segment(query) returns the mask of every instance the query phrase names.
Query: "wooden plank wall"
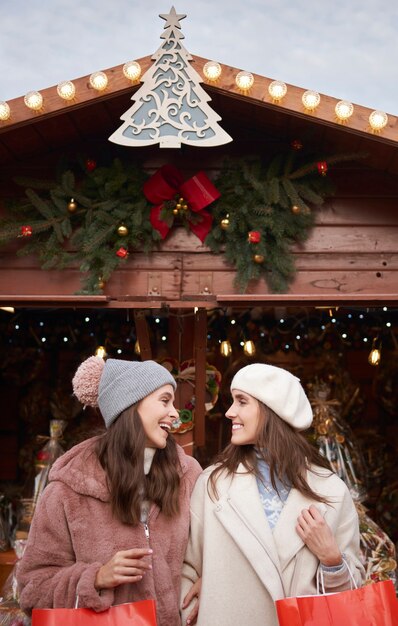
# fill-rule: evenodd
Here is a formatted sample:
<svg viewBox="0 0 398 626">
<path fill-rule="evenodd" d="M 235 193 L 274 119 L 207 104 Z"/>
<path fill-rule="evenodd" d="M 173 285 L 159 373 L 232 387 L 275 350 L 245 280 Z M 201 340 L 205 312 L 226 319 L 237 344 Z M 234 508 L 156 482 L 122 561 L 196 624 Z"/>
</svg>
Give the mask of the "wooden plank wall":
<svg viewBox="0 0 398 626">
<path fill-rule="evenodd" d="M 308 297 L 319 298 L 375 296 L 398 299 L 398 182 L 375 171 L 354 170 L 337 173 L 336 185 L 340 193 L 328 201 L 317 213 L 316 225 L 305 245 L 295 247 L 297 275 L 287 295 L 293 298 Z M 122 302 L 152 298 L 167 302 L 207 298 L 214 301 L 218 296 L 237 294 L 234 284 L 235 271 L 225 261 L 222 255 L 214 255 L 191 233 L 177 227 L 162 244 L 159 251 L 151 255 L 132 254 L 124 266 L 115 272 L 103 292 L 111 298 L 110 306 L 117 306 L 117 300 Z M 80 278 L 77 268 L 60 271 L 42 271 L 34 258 L 16 257 L 15 250 L 1 250 L 0 259 L 0 295 L 64 295 L 76 293 L 80 287 Z M 248 286 L 247 293 L 254 296 L 270 295 L 264 280 Z"/>
</svg>

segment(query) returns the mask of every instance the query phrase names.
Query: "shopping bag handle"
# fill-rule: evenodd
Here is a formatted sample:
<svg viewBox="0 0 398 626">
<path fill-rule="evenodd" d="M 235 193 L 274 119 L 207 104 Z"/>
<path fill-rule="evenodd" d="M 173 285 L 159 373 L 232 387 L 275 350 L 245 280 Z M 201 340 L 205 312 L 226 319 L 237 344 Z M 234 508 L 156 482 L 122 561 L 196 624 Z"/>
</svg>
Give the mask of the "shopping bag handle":
<svg viewBox="0 0 398 626">
<path fill-rule="evenodd" d="M 323 570 L 321 566 L 319 566 L 317 572 L 317 593 L 319 596 L 320 590 L 323 594 L 327 593 L 325 591 L 324 576 Z M 343 554 L 342 560 L 346 567 L 349 573 L 350 579 L 350 590 L 358 588 L 355 579 L 346 559 Z"/>
</svg>

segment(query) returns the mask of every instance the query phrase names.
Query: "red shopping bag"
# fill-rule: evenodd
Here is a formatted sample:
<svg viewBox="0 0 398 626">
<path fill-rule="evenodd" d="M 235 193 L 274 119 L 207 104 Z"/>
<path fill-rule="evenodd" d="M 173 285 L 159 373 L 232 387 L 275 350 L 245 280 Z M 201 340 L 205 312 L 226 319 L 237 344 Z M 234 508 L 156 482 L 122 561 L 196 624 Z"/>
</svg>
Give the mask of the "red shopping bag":
<svg viewBox="0 0 398 626">
<path fill-rule="evenodd" d="M 319 595 L 284 598 L 276 601 L 276 609 L 280 626 L 398 626 L 398 604 L 392 580 L 369 584 L 362 587 L 342 592 Z"/>
<path fill-rule="evenodd" d="M 95 612 L 94 610 L 85 608 L 68 609 L 64 608 L 46 609 L 33 609 L 32 614 L 32 626 L 157 626 L 155 600 L 145 600 L 113 606 L 106 610 L 101 612 Z"/>
</svg>

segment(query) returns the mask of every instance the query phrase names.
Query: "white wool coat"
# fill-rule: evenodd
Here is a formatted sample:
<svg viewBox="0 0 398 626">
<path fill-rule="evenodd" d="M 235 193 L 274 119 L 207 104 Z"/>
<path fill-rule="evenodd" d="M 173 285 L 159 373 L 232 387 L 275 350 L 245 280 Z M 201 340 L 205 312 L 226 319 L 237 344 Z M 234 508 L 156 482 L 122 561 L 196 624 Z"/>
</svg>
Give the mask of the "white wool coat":
<svg viewBox="0 0 398 626">
<path fill-rule="evenodd" d="M 182 600 L 197 577 L 202 576 L 202 585 L 197 626 L 278 626 L 274 601 L 284 597 L 317 593 L 316 579 L 319 562 L 306 546 L 295 530 L 298 516 L 303 509 L 315 504 L 333 531 L 340 549 L 345 555 L 358 585 L 361 585 L 364 573 L 359 554 L 359 528 L 357 512 L 346 485 L 337 476 L 322 468 L 308 471 L 307 480 L 312 489 L 330 500 L 331 504 L 323 504 L 305 497 L 297 490 L 292 488 L 274 530 L 270 528 L 259 497 L 256 479 L 240 465 L 233 478 L 223 475 L 217 480 L 218 499 L 210 498 L 207 490 L 209 474 L 215 466 L 211 466 L 199 477 L 191 497 L 191 531 L 182 574 Z M 340 591 L 351 588 L 348 571 L 324 573 L 326 592 Z M 192 602 L 183 613 L 183 625 L 193 606 Z"/>
</svg>

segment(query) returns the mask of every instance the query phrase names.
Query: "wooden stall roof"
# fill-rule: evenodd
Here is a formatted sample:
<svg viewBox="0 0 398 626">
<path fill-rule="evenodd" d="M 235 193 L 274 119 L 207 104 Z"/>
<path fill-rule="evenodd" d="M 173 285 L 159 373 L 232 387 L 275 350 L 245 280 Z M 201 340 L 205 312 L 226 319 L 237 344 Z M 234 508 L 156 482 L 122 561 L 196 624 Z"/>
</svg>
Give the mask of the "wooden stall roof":
<svg viewBox="0 0 398 626">
<path fill-rule="evenodd" d="M 304 109 L 300 98 L 306 89 L 288 85 L 287 94 L 281 103 L 273 103 L 267 89 L 273 79 L 254 74 L 254 85 L 248 93 L 241 93 L 234 82 L 239 69 L 223 65 L 220 79 L 215 83 L 210 83 L 204 76 L 202 69 L 207 60 L 193 55 L 193 65 L 203 79 L 203 86 L 211 96 L 213 109 L 222 116 L 222 124 L 228 131 L 228 125 L 235 127 L 240 122 L 241 136 L 251 143 L 276 139 L 281 141 L 316 133 L 316 143 L 320 150 L 341 150 L 368 153 L 367 166 L 393 174 L 398 174 L 398 117 L 388 114 L 389 124 L 377 135 L 370 130 L 368 119 L 372 109 L 355 104 L 354 112 L 348 123 L 342 124 L 336 119 L 335 106 L 340 99 L 321 94 L 321 102 L 315 113 L 307 113 Z M 8 101 L 11 111 L 10 119 L 0 123 L 0 166 L 5 176 L 23 162 L 41 154 L 57 153 L 83 144 L 87 141 L 104 141 L 118 127 L 120 115 L 131 105 L 130 99 L 140 84 L 133 85 L 123 74 L 122 65 L 105 70 L 109 80 L 107 89 L 103 92 L 96 92 L 90 85 L 88 75 L 75 79 L 76 97 L 72 102 L 65 102 L 59 97 L 55 86 L 40 90 L 44 100 L 43 109 L 36 113 L 26 107 L 23 96 Z M 143 74 L 152 63 L 151 56 L 138 59 Z"/>
<path fill-rule="evenodd" d="M 139 158 L 150 169 L 158 168 L 168 158 L 184 168 L 206 169 L 211 174 L 218 171 L 223 155 L 268 154 L 290 145 L 295 137 L 320 156 L 346 153 L 366 153 L 366 158 L 333 170 L 333 180 L 340 192 L 317 213 L 316 227 L 306 244 L 294 247 L 297 274 L 288 294 L 271 294 L 262 279 L 243 294 L 238 294 L 234 285 L 235 272 L 222 255 L 214 255 L 193 235 L 178 227 L 154 254 L 137 253 L 130 258 L 128 266 L 118 269 L 106 286 L 104 295 L 91 297 L 73 296 L 80 287 L 80 273 L 77 266 L 62 270 L 41 271 L 37 259 L 1 253 L 0 258 L 0 300 L 2 305 L 44 306 L 56 303 L 60 306 L 79 306 L 159 308 L 165 304 L 183 308 L 240 305 L 248 302 L 279 303 L 332 303 L 366 301 L 386 304 L 397 301 L 398 254 L 397 249 L 398 215 L 396 211 L 398 191 L 398 117 L 388 114 L 388 124 L 378 135 L 371 131 L 368 120 L 372 109 L 355 104 L 354 113 L 347 124 L 339 123 L 335 115 L 335 105 L 340 99 L 321 94 L 321 102 L 315 113 L 306 113 L 301 98 L 306 89 L 290 85 L 283 101 L 278 104 L 272 102 L 267 90 L 272 79 L 254 74 L 254 85 L 248 93 L 241 93 L 234 82 L 239 69 L 224 65 L 218 83 L 208 83 L 202 71 L 207 59 L 193 56 L 192 65 L 203 78 L 203 87 L 211 97 L 211 108 L 222 117 L 221 126 L 234 138 L 232 143 L 213 148 L 183 146 L 178 150 L 150 146 L 135 150 L 109 143 L 107 138 L 121 125 L 120 117 L 131 105 L 131 99 L 141 83 L 133 85 L 123 74 L 122 65 L 105 70 L 109 80 L 107 90 L 99 93 L 90 87 L 89 76 L 74 79 L 76 98 L 68 103 L 58 97 L 56 86 L 41 90 L 44 101 L 43 109 L 35 114 L 25 106 L 23 97 L 10 100 L 11 119 L 0 123 L 0 200 L 15 192 L 12 181 L 16 174 L 40 178 L 66 153 L 83 153 L 96 157 L 106 150 L 121 150 Z M 152 64 L 151 56 L 138 59 L 143 74 Z"/>
</svg>

